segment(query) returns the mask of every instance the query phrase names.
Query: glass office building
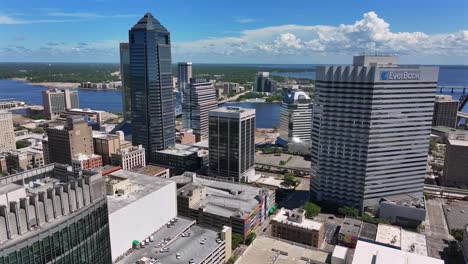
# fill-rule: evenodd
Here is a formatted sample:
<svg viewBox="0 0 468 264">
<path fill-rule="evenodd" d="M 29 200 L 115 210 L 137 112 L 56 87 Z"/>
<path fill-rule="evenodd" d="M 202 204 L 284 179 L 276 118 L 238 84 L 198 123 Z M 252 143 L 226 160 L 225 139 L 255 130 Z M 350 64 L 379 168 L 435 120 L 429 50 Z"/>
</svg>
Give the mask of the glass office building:
<svg viewBox="0 0 468 264">
<path fill-rule="evenodd" d="M 226 180 L 239 182 L 252 180 L 255 176 L 254 162 L 255 152 L 255 109 L 251 109 L 236 107 L 222 107 L 215 110 L 209 111 L 209 171 L 211 176 L 222 178 Z"/>
<path fill-rule="evenodd" d="M 131 121 L 131 95 L 129 69 L 130 65 L 129 64 L 130 59 L 129 58 L 129 43 L 120 43 L 120 72 L 122 84 L 122 98 L 123 114 L 125 121 Z"/>
<path fill-rule="evenodd" d="M 106 264 L 111 263 L 111 256 L 109 232 L 107 204 L 105 198 L 100 202 L 96 203 L 94 206 L 63 223 L 58 224 L 24 241 L 7 248 L 0 250 L 0 264 L 13 263 L 21 264 L 32 263 L 37 264 L 44 263 L 83 263 Z"/>
<path fill-rule="evenodd" d="M 143 145 L 146 150 L 149 162 L 154 162 L 154 151 L 165 149 L 175 144 L 175 121 L 172 74 L 170 38 L 170 33 L 148 12 L 129 32 L 130 72 L 132 123 L 133 128 L 132 135 L 133 145 Z"/>
</svg>

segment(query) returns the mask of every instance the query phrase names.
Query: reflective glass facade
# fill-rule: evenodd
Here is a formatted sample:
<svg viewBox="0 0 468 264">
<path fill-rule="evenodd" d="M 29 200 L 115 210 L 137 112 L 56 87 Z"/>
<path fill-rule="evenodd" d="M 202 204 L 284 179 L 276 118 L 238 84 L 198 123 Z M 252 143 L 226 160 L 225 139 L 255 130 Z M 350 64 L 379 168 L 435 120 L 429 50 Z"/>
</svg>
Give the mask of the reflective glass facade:
<svg viewBox="0 0 468 264">
<path fill-rule="evenodd" d="M 133 145 L 143 145 L 147 152 L 148 160 L 151 162 L 155 160 L 154 151 L 165 149 L 175 144 L 175 120 L 172 78 L 170 34 L 152 15 L 148 13 L 129 31 L 130 71 L 131 103 L 133 131 L 132 134 Z"/>
<path fill-rule="evenodd" d="M 129 56 L 129 47 L 128 43 L 120 43 L 120 71 L 122 83 L 122 98 L 123 114 L 126 121 L 131 121 L 131 94 L 129 74 L 129 66 L 130 68 L 129 61 L 130 61 Z"/>
<path fill-rule="evenodd" d="M 81 263 L 108 264 L 112 263 L 111 256 L 107 203 L 105 198 L 86 209 L 80 210 L 79 214 L 71 217 L 66 221 L 54 225 L 49 228 L 30 232 L 39 232 L 29 238 L 10 246 L 0 249 L 0 264 L 8 263 L 12 264 L 69 263 Z"/>
</svg>

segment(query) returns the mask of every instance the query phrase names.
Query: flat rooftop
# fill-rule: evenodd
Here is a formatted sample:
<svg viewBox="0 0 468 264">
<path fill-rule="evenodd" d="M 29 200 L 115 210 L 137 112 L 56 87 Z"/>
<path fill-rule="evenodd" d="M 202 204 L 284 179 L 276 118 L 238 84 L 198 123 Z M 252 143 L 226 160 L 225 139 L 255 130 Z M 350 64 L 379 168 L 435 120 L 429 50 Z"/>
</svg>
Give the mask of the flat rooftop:
<svg viewBox="0 0 468 264">
<path fill-rule="evenodd" d="M 450 145 L 457 146 L 468 146 L 468 141 L 462 140 L 449 139 L 448 142 L 449 140 Z"/>
<path fill-rule="evenodd" d="M 179 144 L 175 144 L 174 147 L 163 150 L 157 151 L 158 153 L 162 153 L 170 155 L 183 156 L 188 156 L 193 154 L 194 153 L 199 151 L 200 149 L 197 147 L 189 145 Z"/>
<path fill-rule="evenodd" d="M 132 252 L 118 262 L 122 264 L 127 263 L 135 263 L 143 257 L 152 258 L 150 257 L 157 258 L 156 263 L 172 264 L 189 263 L 189 259 L 193 259 L 195 263 L 199 263 L 212 252 L 220 246 L 216 241 L 220 235 L 216 231 L 200 227 L 195 225 L 195 221 L 180 217 L 178 217 L 178 221 L 171 227 L 164 226 L 153 234 L 154 242 L 150 242 L 145 248 L 140 248 L 132 250 Z M 163 247 L 169 248 L 169 252 L 160 253 L 161 247 L 156 247 L 164 238 L 168 238 L 172 239 Z M 180 235 L 185 232 L 190 232 L 190 237 L 184 237 Z M 206 243 L 202 245 L 200 241 L 206 237 Z M 180 255 L 180 259 L 175 258 L 178 252 Z"/>
<path fill-rule="evenodd" d="M 445 262 L 442 260 L 433 258 L 392 248 L 362 241 L 358 241 L 356 247 L 352 264 L 365 264 L 369 263 L 376 264 L 438 264 L 442 264 Z"/>
<path fill-rule="evenodd" d="M 345 218 L 339 232 L 342 234 L 347 234 L 353 236 L 358 236 L 361 228 L 362 222 L 363 221 L 351 218 Z"/>
<path fill-rule="evenodd" d="M 382 243 L 398 247 L 401 247 L 401 229 L 400 227 L 384 224 L 379 224 L 377 231 L 376 241 Z"/>
<path fill-rule="evenodd" d="M 397 194 L 399 195 L 387 196 L 382 198 L 387 201 L 398 205 L 404 206 L 424 209 L 425 207 L 424 201 L 422 198 L 414 197 L 410 195 L 406 194 Z"/>
<path fill-rule="evenodd" d="M 331 258 L 331 254 L 326 252 L 320 251 L 303 245 L 295 244 L 282 240 L 265 236 L 258 236 L 253 242 L 244 252 L 236 263 L 247 264 L 261 264 L 265 263 L 286 264 L 295 264 L 318 263 L 330 263 Z"/>
<path fill-rule="evenodd" d="M 113 175 L 118 177 L 127 178 L 129 179 L 131 184 L 136 188 L 134 192 L 120 196 L 115 195 L 113 196 L 107 196 L 108 205 L 109 211 L 109 215 L 128 205 L 156 191 L 161 188 L 174 183 L 171 181 L 163 178 L 150 176 L 143 174 L 125 170 L 120 170 L 111 173 L 108 175 Z"/>
<path fill-rule="evenodd" d="M 167 168 L 150 164 L 144 167 L 137 167 L 132 169 L 132 171 L 138 173 L 147 175 L 152 176 L 160 173 L 164 171 L 169 170 Z"/>
<path fill-rule="evenodd" d="M 428 254 L 427 249 L 426 236 L 418 233 L 407 231 L 403 229 L 401 231 L 401 250 L 408 252 L 415 253 L 420 255 L 427 256 Z"/>
<path fill-rule="evenodd" d="M 205 212 L 206 212 L 227 217 L 236 216 L 240 218 L 246 218 L 251 212 L 253 210 L 259 206 L 260 201 L 258 198 L 261 193 L 264 189 L 251 186 L 250 185 L 219 181 L 201 178 L 198 176 L 193 179 L 193 185 L 198 185 L 207 187 L 207 192 L 208 196 L 195 205 L 195 209 L 204 208 Z"/>
<path fill-rule="evenodd" d="M 449 204 L 445 205 L 443 205 L 443 209 L 447 222 L 447 223 L 449 230 L 452 229 L 465 229 L 465 228 L 468 224 L 468 201 L 453 201 Z"/>
<path fill-rule="evenodd" d="M 289 225 L 306 229 L 313 230 L 320 230 L 323 224 L 319 222 L 309 219 L 305 218 L 300 222 L 290 221 L 288 218 L 287 212 L 292 213 L 294 213 L 294 211 L 288 210 L 281 208 L 277 213 L 272 219 L 272 220 L 283 223 Z"/>
<path fill-rule="evenodd" d="M 363 222 L 360 231 L 359 236 L 360 238 L 364 238 L 370 240 L 375 241 L 377 233 L 378 225 L 373 223 Z"/>
</svg>

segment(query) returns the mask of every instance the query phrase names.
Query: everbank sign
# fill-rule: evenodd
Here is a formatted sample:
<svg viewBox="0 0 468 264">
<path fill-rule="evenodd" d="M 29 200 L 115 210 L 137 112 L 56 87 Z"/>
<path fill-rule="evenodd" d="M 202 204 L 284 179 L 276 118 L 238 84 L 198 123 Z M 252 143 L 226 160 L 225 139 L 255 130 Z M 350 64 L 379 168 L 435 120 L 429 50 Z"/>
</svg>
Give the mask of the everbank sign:
<svg viewBox="0 0 468 264">
<path fill-rule="evenodd" d="M 382 71 L 381 70 L 380 75 L 381 80 L 419 80 L 420 78 L 420 72 L 418 71 Z"/>
</svg>

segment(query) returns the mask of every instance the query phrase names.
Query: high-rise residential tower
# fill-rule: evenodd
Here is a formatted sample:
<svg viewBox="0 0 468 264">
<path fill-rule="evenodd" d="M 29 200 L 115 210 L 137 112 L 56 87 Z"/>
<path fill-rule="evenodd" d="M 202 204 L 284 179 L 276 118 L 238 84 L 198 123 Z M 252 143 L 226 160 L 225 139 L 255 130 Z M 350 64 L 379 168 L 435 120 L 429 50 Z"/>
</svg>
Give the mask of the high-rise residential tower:
<svg viewBox="0 0 468 264">
<path fill-rule="evenodd" d="M 178 65 L 178 86 L 179 92 L 184 92 L 188 87 L 190 83 L 190 79 L 192 78 L 192 62 L 179 62 Z"/>
<path fill-rule="evenodd" d="M 451 95 L 436 95 L 432 125 L 433 126 L 444 126 L 454 128 L 456 128 L 459 101 L 453 100 Z"/>
<path fill-rule="evenodd" d="M 122 84 L 122 108 L 123 114 L 125 121 L 131 121 L 131 100 L 130 77 L 130 66 L 129 43 L 120 43 L 120 72 Z"/>
<path fill-rule="evenodd" d="M 281 139 L 288 142 L 310 142 L 311 138 L 312 120 L 312 105 L 310 97 L 304 92 L 300 91 L 290 92 L 283 102 L 280 109 L 280 128 L 279 130 Z"/>
<path fill-rule="evenodd" d="M 79 108 L 78 90 L 63 89 L 65 90 L 53 89 L 49 89 L 51 90 L 46 90 L 42 91 L 42 96 L 44 109 L 44 113 L 49 119 L 53 119 L 57 118 L 60 114 L 66 110 L 66 109 Z"/>
<path fill-rule="evenodd" d="M 149 12 L 132 27 L 129 33 L 130 75 L 132 122 L 132 140 L 133 145 L 142 145 L 145 149 L 149 162 L 154 162 L 154 151 L 165 149 L 175 144 L 175 124 L 174 101 L 173 97 L 170 34 L 168 30 L 157 21 Z"/>
<path fill-rule="evenodd" d="M 213 86 L 213 84 L 206 79 L 202 78 L 192 78 L 188 87 L 185 91 L 182 109 L 183 125 L 185 129 L 192 129 L 195 135 L 197 141 L 208 139 L 208 112 L 217 108 L 216 92 Z"/>
<path fill-rule="evenodd" d="M 16 143 L 12 118 L 12 114 L 9 112 L 4 111 L 0 111 L 0 153 L 3 152 L 11 151 L 16 149 Z"/>
<path fill-rule="evenodd" d="M 232 181 L 248 181 L 255 178 L 254 160 L 255 154 L 255 109 L 251 109 L 236 107 L 222 107 L 209 112 L 209 169 L 210 175 Z"/>
<path fill-rule="evenodd" d="M 400 194 L 406 194 L 422 198 L 433 109 L 439 67 L 397 66 L 397 58 L 393 56 L 355 56 L 353 66 L 326 66 L 318 67 L 316 81 L 312 132 L 311 177 L 311 195 L 319 200 L 349 205 L 360 208 L 376 205 L 382 197 Z"/>
</svg>

